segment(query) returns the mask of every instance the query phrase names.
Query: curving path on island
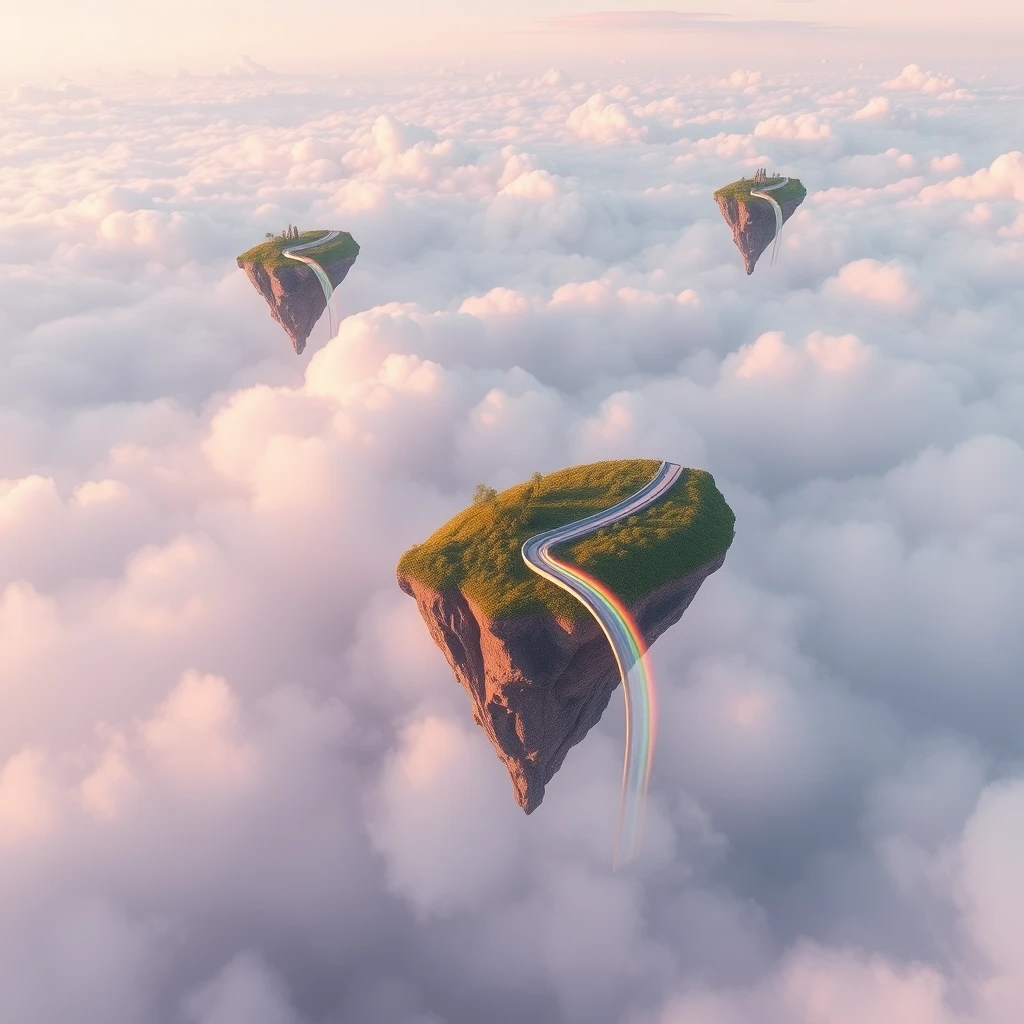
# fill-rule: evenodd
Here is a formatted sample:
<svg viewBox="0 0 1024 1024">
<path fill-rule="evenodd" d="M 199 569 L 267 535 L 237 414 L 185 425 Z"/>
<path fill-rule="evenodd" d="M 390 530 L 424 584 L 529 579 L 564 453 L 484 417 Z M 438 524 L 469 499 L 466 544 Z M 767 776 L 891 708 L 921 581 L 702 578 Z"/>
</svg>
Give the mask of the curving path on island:
<svg viewBox="0 0 1024 1024">
<path fill-rule="evenodd" d="M 682 473 L 681 465 L 663 462 L 652 480 L 635 493 L 612 507 L 583 519 L 532 537 L 522 545 L 522 558 L 531 570 L 554 583 L 580 601 L 597 621 L 609 641 L 622 679 L 626 712 L 626 741 L 619 823 L 613 867 L 617 868 L 635 859 L 639 855 L 642 838 L 644 809 L 652 762 L 655 730 L 654 696 L 642 633 L 621 601 L 603 585 L 576 567 L 562 561 L 551 552 L 553 547 L 585 536 L 636 514 L 664 497 Z"/>
<path fill-rule="evenodd" d="M 777 201 L 767 193 L 780 189 L 789 183 L 789 178 L 785 177 L 777 183 L 758 191 L 751 190 L 750 196 L 761 198 L 769 202 L 773 208 L 776 222 L 776 228 L 771 256 L 770 265 L 776 265 L 780 236 L 783 224 L 783 216 L 781 208 Z"/>
<path fill-rule="evenodd" d="M 333 292 L 333 286 L 327 274 L 319 264 L 311 257 L 303 254 L 305 250 L 320 247 L 338 237 L 343 232 L 333 229 L 320 238 L 282 249 L 282 255 L 288 258 L 304 264 L 312 270 L 323 288 L 329 320 L 330 338 L 334 337 L 337 331 L 331 299 Z"/>
</svg>

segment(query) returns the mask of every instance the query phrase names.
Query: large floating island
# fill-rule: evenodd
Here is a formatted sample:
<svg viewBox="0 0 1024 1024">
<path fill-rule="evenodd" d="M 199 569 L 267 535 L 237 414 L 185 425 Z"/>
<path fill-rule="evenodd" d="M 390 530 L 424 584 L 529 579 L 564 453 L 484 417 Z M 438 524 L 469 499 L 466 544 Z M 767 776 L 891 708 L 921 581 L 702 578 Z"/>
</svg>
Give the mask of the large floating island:
<svg viewBox="0 0 1024 1024">
<path fill-rule="evenodd" d="M 317 264 L 322 271 L 331 290 L 341 284 L 359 253 L 360 247 L 348 232 L 322 230 L 298 231 L 289 227 L 289 230 L 251 248 L 237 257 L 237 263 L 268 303 L 272 315 L 288 333 L 297 354 L 301 354 L 311 331 L 327 306 L 330 292 L 308 263 L 285 256 L 285 250 L 293 250 Z M 325 244 L 305 246 L 323 238 Z"/>
<path fill-rule="evenodd" d="M 799 179 L 789 178 L 785 184 L 778 187 L 785 179 L 780 175 L 762 175 L 751 179 L 744 178 L 729 184 L 715 191 L 714 198 L 725 219 L 732 230 L 734 241 L 742 256 L 747 275 L 752 274 L 758 258 L 776 236 L 776 218 L 770 202 L 750 193 L 763 190 L 777 202 L 781 210 L 783 224 L 789 219 L 806 197 L 807 191 Z"/>
<path fill-rule="evenodd" d="M 621 678 L 609 643 L 596 621 L 574 597 L 528 569 L 520 552 L 526 539 L 609 508 L 638 491 L 653 478 L 661 464 L 654 460 L 618 460 L 577 466 L 533 479 L 498 493 L 484 491 L 474 503 L 400 558 L 397 571 L 400 588 L 415 599 L 429 631 L 471 699 L 474 719 L 487 735 L 510 774 L 518 804 L 529 814 L 541 803 L 545 789 L 569 751 L 599 720 Z M 620 523 L 563 546 L 557 557 L 582 569 L 614 594 L 635 620 L 646 647 L 680 618 L 706 577 L 722 566 L 734 534 L 735 517 L 708 472 L 686 468 L 662 499 Z"/>
</svg>

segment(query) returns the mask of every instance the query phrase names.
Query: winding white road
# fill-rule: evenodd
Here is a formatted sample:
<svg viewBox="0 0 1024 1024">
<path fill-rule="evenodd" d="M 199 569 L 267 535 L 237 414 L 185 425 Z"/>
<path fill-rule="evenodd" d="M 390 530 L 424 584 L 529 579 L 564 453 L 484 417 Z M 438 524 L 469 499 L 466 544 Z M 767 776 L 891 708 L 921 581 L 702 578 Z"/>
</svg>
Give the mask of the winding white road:
<svg viewBox="0 0 1024 1024">
<path fill-rule="evenodd" d="M 770 261 L 770 265 L 776 265 L 780 236 L 783 224 L 783 216 L 781 208 L 777 201 L 766 193 L 780 189 L 789 183 L 789 178 L 785 177 L 777 183 L 758 191 L 751 190 L 750 196 L 761 198 L 769 202 L 774 210 L 776 222 L 776 228 Z"/>
<path fill-rule="evenodd" d="M 331 300 L 333 292 L 333 286 L 327 274 L 319 264 L 311 257 L 303 254 L 307 250 L 320 247 L 330 242 L 339 236 L 342 232 L 338 230 L 331 230 L 319 238 L 282 249 L 282 255 L 288 258 L 304 264 L 310 268 L 318 278 L 324 292 L 329 319 L 330 337 L 333 338 L 336 332 L 336 328 Z"/>
<path fill-rule="evenodd" d="M 615 867 L 638 856 L 642 832 L 644 803 L 650 772 L 653 749 L 653 707 L 642 636 L 614 595 L 580 570 L 558 559 L 551 551 L 554 546 L 578 539 L 636 514 L 664 497 L 682 474 L 682 466 L 664 461 L 652 480 L 631 496 L 609 508 L 583 519 L 532 537 L 523 544 L 522 556 L 529 569 L 576 597 L 597 621 L 609 641 L 622 679 L 626 710 L 626 743 Z"/>
</svg>

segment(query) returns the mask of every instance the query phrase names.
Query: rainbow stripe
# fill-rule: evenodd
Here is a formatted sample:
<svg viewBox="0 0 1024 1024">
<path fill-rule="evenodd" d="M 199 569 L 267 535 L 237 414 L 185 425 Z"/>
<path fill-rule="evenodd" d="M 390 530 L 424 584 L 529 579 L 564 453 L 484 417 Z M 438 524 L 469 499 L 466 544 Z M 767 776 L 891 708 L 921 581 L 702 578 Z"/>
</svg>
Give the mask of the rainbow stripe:
<svg viewBox="0 0 1024 1024">
<path fill-rule="evenodd" d="M 652 767 L 656 732 L 656 698 L 653 678 L 647 657 L 642 633 L 628 610 L 608 588 L 579 569 L 550 554 L 549 559 L 573 579 L 574 588 L 564 587 L 591 610 L 593 606 L 600 606 L 602 614 L 595 615 L 609 641 L 619 669 L 625 697 L 625 753 L 618 825 L 613 870 L 638 858 L 642 846 L 646 801 Z M 611 628 L 605 623 L 611 619 Z"/>
<path fill-rule="evenodd" d="M 663 497 L 681 475 L 682 467 L 671 463 L 662 463 L 655 477 L 635 494 L 605 511 L 529 539 L 523 544 L 522 555 L 529 568 L 569 593 L 586 607 L 607 637 L 619 670 L 625 698 L 626 734 L 622 789 L 613 870 L 635 860 L 641 850 L 647 794 L 651 772 L 656 731 L 656 698 L 643 634 L 620 599 L 604 585 L 578 568 L 558 558 L 551 551 L 553 546 L 575 540 L 636 514 Z"/>
</svg>

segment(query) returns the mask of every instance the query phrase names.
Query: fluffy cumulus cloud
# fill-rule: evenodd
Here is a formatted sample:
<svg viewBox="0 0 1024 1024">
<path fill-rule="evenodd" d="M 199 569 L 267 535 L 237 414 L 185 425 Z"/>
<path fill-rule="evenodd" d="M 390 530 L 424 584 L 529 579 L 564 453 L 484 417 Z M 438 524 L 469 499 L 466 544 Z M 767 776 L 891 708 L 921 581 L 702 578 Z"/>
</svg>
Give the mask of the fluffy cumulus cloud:
<svg viewBox="0 0 1024 1024">
<path fill-rule="evenodd" d="M 566 123 L 582 139 L 603 142 L 610 142 L 638 138 L 642 133 L 642 129 L 637 127 L 634 120 L 621 104 L 611 101 L 601 93 L 596 93 L 584 103 L 574 109 L 570 114 Z"/>
<path fill-rule="evenodd" d="M 814 113 L 802 113 L 794 115 L 782 114 L 772 116 L 755 124 L 754 136 L 790 140 L 796 139 L 807 140 L 815 140 L 829 137 L 832 133 L 830 125 L 822 122 Z"/>
<path fill-rule="evenodd" d="M 1014 86 L 910 66 L 888 82 L 867 74 L 773 77 L 755 69 L 672 81 L 454 72 L 413 83 L 276 77 L 246 58 L 217 75 L 16 88 L 0 106 L 0 695 L 0 978 L 5 1020 L 209 1024 L 816 1024 L 887 1020 L 921 1024 L 1011 1024 L 1024 1000 L 1021 767 L 1024 456 L 1024 178 Z M 397 556 L 466 504 L 477 481 L 499 487 L 576 462 L 627 456 L 665 458 L 711 470 L 738 517 L 729 561 L 653 651 L 661 717 L 644 857 L 628 872 L 609 871 L 624 724 L 618 704 L 570 756 L 539 810 L 527 819 L 412 603 L 393 583 Z M 299 360 L 233 257 L 285 223 L 349 229 L 363 250 L 338 295 L 338 333 L 320 323 Z M 802 177 L 810 194 L 784 230 L 779 263 L 747 276 L 710 193 L 760 165 Z"/>
<path fill-rule="evenodd" d="M 954 77 L 942 74 L 936 74 L 923 69 L 918 64 L 912 64 L 905 67 L 899 75 L 882 83 L 884 87 L 933 94 L 957 95 L 958 91 L 958 83 Z M 962 96 L 963 91 L 959 90 Z"/>
<path fill-rule="evenodd" d="M 852 120 L 867 121 L 890 126 L 905 125 L 910 118 L 907 111 L 895 103 L 889 96 L 875 96 L 851 115 Z"/>
</svg>

